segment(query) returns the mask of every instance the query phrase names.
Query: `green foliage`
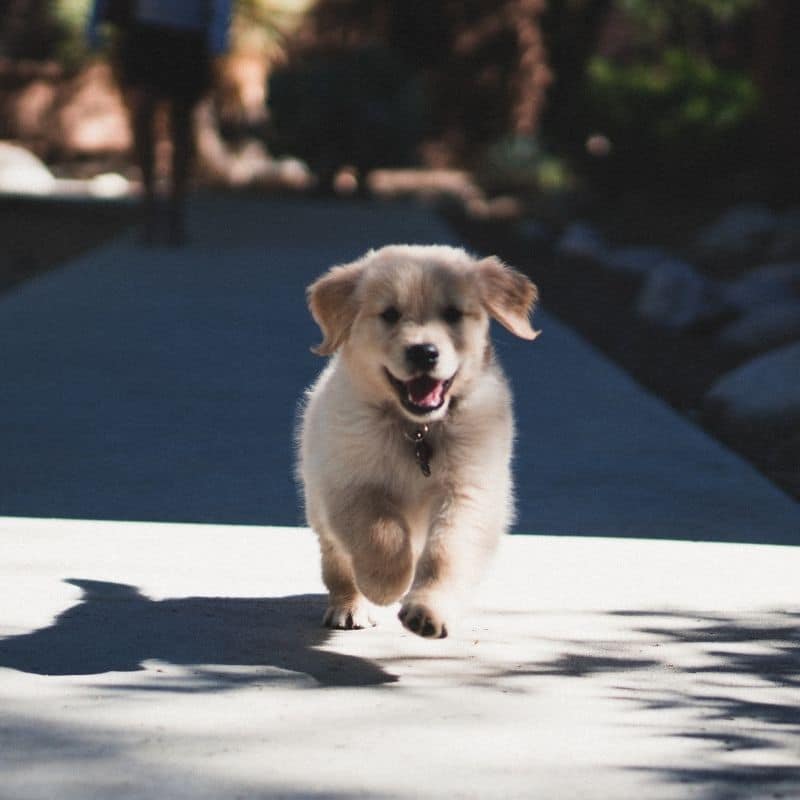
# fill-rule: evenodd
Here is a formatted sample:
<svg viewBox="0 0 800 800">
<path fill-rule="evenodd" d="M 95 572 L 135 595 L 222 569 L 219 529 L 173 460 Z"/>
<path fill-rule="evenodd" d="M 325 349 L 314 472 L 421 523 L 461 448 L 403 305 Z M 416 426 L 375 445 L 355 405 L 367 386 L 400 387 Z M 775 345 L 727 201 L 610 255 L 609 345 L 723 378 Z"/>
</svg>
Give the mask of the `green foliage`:
<svg viewBox="0 0 800 800">
<path fill-rule="evenodd" d="M 733 26 L 756 7 L 758 0 L 616 0 L 615 7 L 624 13 L 633 30 L 631 45 L 639 52 L 659 53 L 666 47 L 676 46 L 699 55 L 708 55 L 711 42 L 716 34 Z"/>
<path fill-rule="evenodd" d="M 58 61 L 68 69 L 76 68 L 84 61 L 88 53 L 88 48 L 85 37 L 86 25 L 91 5 L 91 0 L 51 0 L 50 7 L 50 14 L 58 29 L 58 36 L 55 55 Z"/>
<path fill-rule="evenodd" d="M 756 90 L 749 78 L 740 72 L 722 69 L 703 59 L 695 57 L 684 51 L 672 49 L 664 53 L 658 63 L 621 65 L 602 58 L 593 58 L 589 68 L 589 82 L 594 109 L 600 128 L 618 135 L 625 129 L 635 130 L 637 137 L 644 135 L 654 142 L 689 139 L 696 141 L 715 137 L 735 129 L 753 115 L 757 106 Z"/>
<path fill-rule="evenodd" d="M 52 0 L 51 5 L 53 17 L 60 23 L 61 23 L 65 31 L 75 33 L 83 31 L 88 17 L 91 5 L 91 0 Z"/>
<path fill-rule="evenodd" d="M 707 60 L 678 49 L 668 49 L 653 63 L 616 64 L 604 58 L 595 57 L 589 65 L 587 94 L 589 117 L 595 129 L 611 139 L 612 155 L 599 168 L 613 171 L 618 178 L 633 182 L 661 177 L 676 179 L 680 172 L 698 177 L 713 169 L 725 168 L 740 158 L 747 145 L 758 107 L 758 94 L 752 82 L 744 73 L 720 68 Z"/>
<path fill-rule="evenodd" d="M 497 193 L 512 191 L 538 191 L 546 193 L 564 193 L 574 188 L 575 178 L 565 160 L 544 149 L 539 139 L 533 136 L 519 135 L 511 135 L 500 138 L 489 147 L 479 171 L 481 181 L 484 186 Z"/>
<path fill-rule="evenodd" d="M 604 5 L 583 0 L 566 0 L 563 5 L 550 4 L 561 12 L 560 24 L 552 25 L 549 45 L 556 77 L 541 138 L 557 153 L 569 157 L 580 176 L 621 186 L 654 181 L 672 184 L 724 172 L 743 160 L 754 141 L 753 131 L 759 108 L 757 92 L 749 76 L 749 21 L 759 0 L 611 0 L 607 7 L 611 14 L 598 16 L 592 33 L 578 39 L 587 60 L 575 56 L 571 43 L 580 29 L 580 10 Z M 605 144 L 595 156 L 587 154 L 587 140 L 593 133 L 609 138 L 611 146 L 607 155 Z"/>
<path fill-rule="evenodd" d="M 750 10 L 757 4 L 758 0 L 616 0 L 616 6 L 627 14 L 631 20 L 638 24 L 640 28 L 662 35 L 677 22 L 685 30 L 695 27 L 704 19 L 717 24 L 729 24 L 742 14 Z"/>
<path fill-rule="evenodd" d="M 297 28 L 313 0 L 236 0 L 231 31 L 231 46 L 234 51 L 256 51 L 270 55 L 274 54 Z"/>
</svg>

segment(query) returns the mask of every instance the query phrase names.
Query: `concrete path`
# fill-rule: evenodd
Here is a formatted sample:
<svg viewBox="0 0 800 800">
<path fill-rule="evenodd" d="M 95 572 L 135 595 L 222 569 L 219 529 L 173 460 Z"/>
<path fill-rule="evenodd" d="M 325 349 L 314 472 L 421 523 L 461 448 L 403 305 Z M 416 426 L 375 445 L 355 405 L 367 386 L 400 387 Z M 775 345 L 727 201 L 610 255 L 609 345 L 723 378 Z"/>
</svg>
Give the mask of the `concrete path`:
<svg viewBox="0 0 800 800">
<path fill-rule="evenodd" d="M 564 798 L 632 800 L 800 797 L 800 547 L 799 508 L 743 463 L 647 394 L 544 311 L 536 322 L 545 334 L 532 346 L 499 334 L 499 350 L 517 392 L 519 532 L 540 535 L 506 537 L 471 611 L 446 641 L 428 642 L 403 631 L 390 607 L 374 630 L 330 633 L 318 626 L 325 603 L 313 534 L 296 524 L 301 521 L 291 474 L 293 417 L 298 396 L 321 365 L 307 350 L 319 337 L 304 308 L 304 285 L 329 266 L 391 241 L 446 242 L 451 236 L 430 213 L 409 205 L 374 206 L 207 197 L 192 209 L 197 244 L 185 251 L 145 251 L 122 239 L 0 298 L 0 636 L 0 800 L 233 800 L 237 798 Z"/>
<path fill-rule="evenodd" d="M 389 608 L 376 629 L 329 633 L 318 626 L 324 605 L 314 537 L 304 529 L 0 519 L 0 743 L 0 799 L 5 800 L 222 800 L 270 798 L 521 798 L 601 800 L 724 800 L 800 797 L 800 549 L 788 547 L 564 537 L 507 537 L 477 599 L 475 608 L 447 640 L 427 641 L 405 632 Z"/>
<path fill-rule="evenodd" d="M 292 434 L 297 398 L 322 365 L 308 350 L 320 337 L 305 308 L 304 287 L 327 267 L 389 242 L 449 242 L 454 237 L 430 212 L 413 205 L 267 200 L 243 197 L 210 197 L 196 201 L 192 212 L 193 246 L 183 250 L 139 248 L 132 234 L 0 297 L 0 514 L 15 516 L 295 525 L 303 522 L 292 477 Z M 519 501 L 518 532 L 783 543 L 800 541 L 800 508 L 741 461 L 671 411 L 542 310 L 535 324 L 545 332 L 533 345 L 497 332 L 498 350 L 514 385 L 519 425 L 516 465 Z"/>
</svg>

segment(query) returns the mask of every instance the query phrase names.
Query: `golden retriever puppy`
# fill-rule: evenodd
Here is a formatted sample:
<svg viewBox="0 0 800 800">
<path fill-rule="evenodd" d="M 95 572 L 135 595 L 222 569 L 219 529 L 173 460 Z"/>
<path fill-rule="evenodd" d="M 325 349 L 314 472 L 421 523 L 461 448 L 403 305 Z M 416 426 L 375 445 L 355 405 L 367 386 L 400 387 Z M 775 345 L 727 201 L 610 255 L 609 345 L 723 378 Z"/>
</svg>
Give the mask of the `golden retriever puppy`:
<svg viewBox="0 0 800 800">
<path fill-rule="evenodd" d="M 444 246 L 397 246 L 372 251 L 354 263 L 333 268 L 308 288 L 309 307 L 324 336 L 315 353 L 333 357 L 307 394 L 300 425 L 298 474 L 304 488 L 307 518 L 320 540 L 323 578 L 330 595 L 324 625 L 349 629 L 371 626 L 370 603 L 386 605 L 402 599 L 399 617 L 405 627 L 424 637 L 443 637 L 511 519 L 513 502 L 510 462 L 514 431 L 509 388 L 489 342 L 490 316 L 524 340 L 537 336 L 529 321 L 537 290 L 529 280 L 494 258 L 476 260 L 462 250 Z"/>
</svg>

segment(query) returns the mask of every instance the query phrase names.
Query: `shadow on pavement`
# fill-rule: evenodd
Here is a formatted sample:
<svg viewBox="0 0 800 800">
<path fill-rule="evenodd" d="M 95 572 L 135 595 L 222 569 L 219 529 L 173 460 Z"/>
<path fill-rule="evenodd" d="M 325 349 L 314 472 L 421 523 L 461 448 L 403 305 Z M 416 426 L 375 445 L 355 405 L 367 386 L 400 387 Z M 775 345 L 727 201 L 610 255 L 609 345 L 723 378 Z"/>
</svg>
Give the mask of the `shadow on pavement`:
<svg viewBox="0 0 800 800">
<path fill-rule="evenodd" d="M 329 634 L 319 625 L 325 606 L 325 595 L 303 595 L 274 598 L 193 597 L 153 601 L 132 585 L 70 578 L 67 582 L 84 590 L 83 601 L 61 613 L 52 625 L 30 633 L 0 640 L 0 666 L 42 675 L 92 675 L 115 671 L 121 672 L 143 670 L 143 662 L 151 659 L 192 668 L 190 678 L 168 677 L 152 686 L 142 683 L 123 688 L 177 691 L 211 691 L 287 678 L 275 669 L 308 675 L 323 686 L 365 686 L 393 682 L 397 678 L 366 659 L 319 650 Z M 244 667 L 265 667 L 271 670 L 235 669 Z"/>
<path fill-rule="evenodd" d="M 751 800 L 755 798 L 794 798 L 800 785 L 800 769 L 790 765 L 745 766 L 728 765 L 723 768 L 679 768 L 672 770 L 641 770 L 659 778 L 685 787 L 686 792 L 691 786 L 692 796 L 701 800 Z"/>
<path fill-rule="evenodd" d="M 479 686 L 503 686 L 506 690 L 571 693 L 569 687 L 582 683 L 594 685 L 585 690 L 608 699 L 618 711 L 617 724 L 627 719 L 642 738 L 691 741 L 697 744 L 667 766 L 630 763 L 623 769 L 646 774 L 659 784 L 680 786 L 684 796 L 705 800 L 742 800 L 757 797 L 800 797 L 800 764 L 797 759 L 797 743 L 800 736 L 800 611 L 781 610 L 746 613 L 624 608 L 610 611 L 578 612 L 569 629 L 578 635 L 561 634 L 546 612 L 497 611 L 497 618 L 506 617 L 505 630 L 512 628 L 520 642 L 529 637 L 537 646 L 537 657 L 520 663 L 496 661 L 481 673 Z"/>
<path fill-rule="evenodd" d="M 77 717 L 58 720 L 38 719 L 34 716 L 2 713 L 3 746 L 0 750 L 0 768 L 3 772 L 3 786 L 0 795 L 3 799 L 30 800 L 43 797 L 77 798 L 81 800 L 130 797 L 165 798 L 188 797 L 221 800 L 239 798 L 297 800 L 351 800 L 353 792 L 318 789 L 314 784 L 313 772 L 308 775 L 308 780 L 293 786 L 273 779 L 268 768 L 258 778 L 245 774 L 231 774 L 217 768 L 214 759 L 208 758 L 194 763 L 177 755 L 173 746 L 166 745 L 143 752 L 149 740 L 134 726 L 104 725 Z M 379 800 L 390 795 L 371 791 L 370 797 Z M 43 785 L 54 790 L 41 789 Z"/>
<path fill-rule="evenodd" d="M 708 655 L 715 659 L 715 663 L 693 669 L 696 674 L 709 673 L 742 676 L 755 676 L 781 687 L 800 688 L 800 612 L 779 611 L 770 616 L 770 624 L 758 625 L 731 617 L 697 614 L 686 618 L 692 625 L 663 627 L 655 625 L 637 629 L 640 633 L 657 636 L 682 644 L 706 644 Z M 800 708 L 793 708 L 789 721 L 800 725 Z M 746 646 L 753 645 L 756 649 L 743 649 L 737 653 L 736 645 Z M 615 612 L 619 615 L 630 616 L 632 612 Z M 648 612 L 641 612 L 643 616 L 654 616 Z"/>
<path fill-rule="evenodd" d="M 647 624 L 635 627 L 636 632 L 669 646 L 671 654 L 659 663 L 660 668 L 685 677 L 670 690 L 663 686 L 618 686 L 619 697 L 644 710 L 688 712 L 692 722 L 677 728 L 666 726 L 659 732 L 666 736 L 694 740 L 709 747 L 703 767 L 676 764 L 670 768 L 638 768 L 663 781 L 697 789 L 702 800 L 731 800 L 756 796 L 794 797 L 800 788 L 800 768 L 796 760 L 796 742 L 800 732 L 800 623 L 800 612 L 778 611 L 768 615 L 767 623 L 755 624 L 751 619 L 698 612 L 615 611 L 612 616 L 647 619 Z M 756 751 L 768 753 L 767 757 L 745 755 Z M 736 753 L 738 763 L 729 760 Z"/>
</svg>

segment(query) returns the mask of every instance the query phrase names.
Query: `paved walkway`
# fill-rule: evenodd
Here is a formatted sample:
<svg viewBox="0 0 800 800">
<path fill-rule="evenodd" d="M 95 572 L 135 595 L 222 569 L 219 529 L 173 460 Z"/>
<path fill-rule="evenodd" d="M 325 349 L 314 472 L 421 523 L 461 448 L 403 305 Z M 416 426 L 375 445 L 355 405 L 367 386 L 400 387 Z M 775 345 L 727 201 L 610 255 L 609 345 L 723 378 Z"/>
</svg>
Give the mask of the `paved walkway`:
<svg viewBox="0 0 800 800">
<path fill-rule="evenodd" d="M 471 613 L 447 640 L 425 641 L 404 631 L 389 608 L 376 629 L 330 633 L 318 626 L 324 605 L 314 538 L 308 531 L 254 527 L 0 519 L 0 716 L 0 799 L 5 800 L 224 800 L 268 798 L 532 798 L 544 800 L 723 800 L 800 797 L 800 548 L 570 537 L 507 537 Z"/>
<path fill-rule="evenodd" d="M 184 250 L 143 250 L 131 235 L 0 297 L 0 514 L 18 516 L 292 525 L 303 522 L 292 477 L 292 433 L 297 399 L 323 363 L 308 350 L 320 337 L 305 308 L 304 287 L 331 264 L 353 258 L 371 247 L 393 242 L 449 242 L 454 237 L 431 213 L 414 205 L 264 200 L 231 197 L 201 199 L 193 207 L 194 246 Z M 800 541 L 800 507 L 732 455 L 647 393 L 543 310 L 535 323 L 545 333 L 532 345 L 498 332 L 498 350 L 514 385 L 519 426 L 516 466 L 519 501 L 518 532 L 793 543 Z"/>
<path fill-rule="evenodd" d="M 429 213 L 408 205 L 370 206 L 206 198 L 193 208 L 198 244 L 186 251 L 142 251 L 124 239 L 0 298 L 0 611 L 0 800 L 234 800 L 238 798 L 564 798 L 634 800 L 800 797 L 800 547 L 799 508 L 736 458 L 647 394 L 543 311 L 536 323 L 545 333 L 532 346 L 500 336 L 500 351 L 515 388 L 520 428 L 517 461 L 520 515 L 516 536 L 506 537 L 470 612 L 447 640 L 428 642 L 403 631 L 390 607 L 374 630 L 330 633 L 318 626 L 324 604 L 315 539 L 299 522 L 291 469 L 291 432 L 297 397 L 321 364 L 307 351 L 318 335 L 304 308 L 303 287 L 327 266 L 389 241 L 443 241 L 450 236 Z"/>
</svg>

